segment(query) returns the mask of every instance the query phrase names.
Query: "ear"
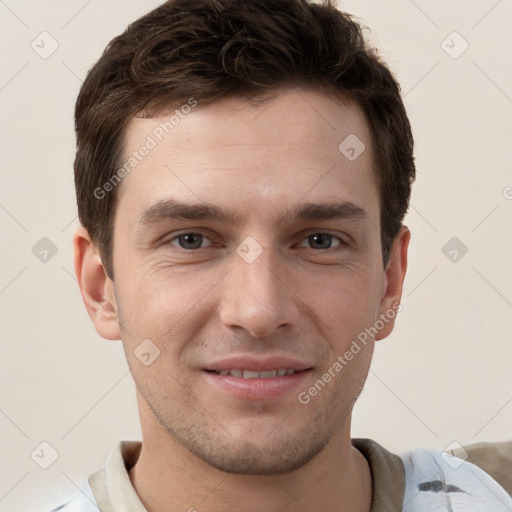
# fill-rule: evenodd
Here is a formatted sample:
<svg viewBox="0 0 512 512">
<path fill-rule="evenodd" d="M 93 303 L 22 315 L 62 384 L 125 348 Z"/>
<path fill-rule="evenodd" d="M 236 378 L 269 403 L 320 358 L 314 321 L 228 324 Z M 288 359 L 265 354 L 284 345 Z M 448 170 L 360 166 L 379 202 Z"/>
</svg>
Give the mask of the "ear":
<svg viewBox="0 0 512 512">
<path fill-rule="evenodd" d="M 396 315 L 401 308 L 400 303 L 407 266 L 407 253 L 411 234 L 407 227 L 402 226 L 395 238 L 391 247 L 389 260 L 385 270 L 379 312 L 383 320 L 385 319 L 384 326 L 377 334 L 375 338 L 376 341 L 387 337 L 393 331 Z"/>
<path fill-rule="evenodd" d="M 94 245 L 86 229 L 80 226 L 75 233 L 73 241 L 74 249 L 74 262 L 75 272 L 85 306 L 98 334 L 105 339 L 115 340 L 121 339 L 113 281 L 108 277 L 100 257 L 99 252 Z"/>
</svg>

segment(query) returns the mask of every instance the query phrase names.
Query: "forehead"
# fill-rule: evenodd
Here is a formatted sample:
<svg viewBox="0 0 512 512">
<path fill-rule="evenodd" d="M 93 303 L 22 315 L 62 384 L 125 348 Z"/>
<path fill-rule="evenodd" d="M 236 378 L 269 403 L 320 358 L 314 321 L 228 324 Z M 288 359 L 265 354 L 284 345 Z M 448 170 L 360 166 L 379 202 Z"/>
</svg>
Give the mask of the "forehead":
<svg viewBox="0 0 512 512">
<path fill-rule="evenodd" d="M 149 137 L 154 140 L 157 146 L 169 145 L 171 136 L 186 137 L 198 128 L 204 127 L 212 130 L 202 132 L 200 138 L 188 139 L 188 143 L 206 148 L 210 145 L 220 145 L 231 146 L 240 142 L 253 145 L 286 144 L 297 145 L 306 143 L 308 147 L 315 145 L 320 149 L 324 148 L 337 149 L 341 137 L 351 134 L 356 135 L 369 146 L 369 128 L 364 114 L 360 106 L 354 101 L 340 94 L 336 97 L 317 90 L 297 89 L 280 89 L 260 99 L 249 100 L 242 97 L 225 97 L 205 105 L 199 104 L 193 97 L 186 99 L 167 110 L 151 117 L 143 116 L 134 117 L 129 124 L 125 136 L 125 140 L 128 151 L 137 147 Z M 214 129 L 222 126 L 222 130 Z"/>
<path fill-rule="evenodd" d="M 192 98 L 166 112 L 150 118 L 134 118 L 128 127 L 125 140 L 125 163 L 131 160 L 133 164 L 122 181 L 119 193 L 119 207 L 129 204 L 139 214 L 153 203 L 169 198 L 229 204 L 231 211 L 239 208 L 247 213 L 250 206 L 263 215 L 262 204 L 269 208 L 280 205 L 288 209 L 303 198 L 310 202 L 320 199 L 351 201 L 356 204 L 378 202 L 369 127 L 361 108 L 351 101 L 336 99 L 318 91 L 293 89 L 284 91 L 261 103 L 252 103 L 242 98 L 224 98 L 202 107 Z M 378 205 L 367 204 L 365 210 L 378 210 Z"/>
</svg>

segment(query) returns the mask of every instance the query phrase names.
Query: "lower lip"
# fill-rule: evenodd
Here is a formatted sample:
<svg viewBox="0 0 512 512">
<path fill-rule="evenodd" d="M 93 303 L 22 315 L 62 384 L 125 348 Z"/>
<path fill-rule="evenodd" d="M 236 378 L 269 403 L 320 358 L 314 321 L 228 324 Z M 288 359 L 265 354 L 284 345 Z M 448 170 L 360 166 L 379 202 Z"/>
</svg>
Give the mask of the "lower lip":
<svg viewBox="0 0 512 512">
<path fill-rule="evenodd" d="M 204 371 L 205 375 L 214 386 L 238 398 L 249 400 L 262 400 L 271 399 L 283 395 L 292 391 L 297 388 L 310 372 L 310 370 L 305 370 L 292 374 L 279 377 L 267 378 L 246 379 L 241 377 L 236 377 L 229 375 L 220 375 L 214 372 Z"/>
</svg>

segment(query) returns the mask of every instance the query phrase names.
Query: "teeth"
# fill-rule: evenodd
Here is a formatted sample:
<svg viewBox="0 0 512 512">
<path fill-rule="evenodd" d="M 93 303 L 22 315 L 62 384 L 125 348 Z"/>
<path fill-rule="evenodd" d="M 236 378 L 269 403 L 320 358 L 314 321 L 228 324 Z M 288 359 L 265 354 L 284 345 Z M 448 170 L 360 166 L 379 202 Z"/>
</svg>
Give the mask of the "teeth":
<svg viewBox="0 0 512 512">
<path fill-rule="evenodd" d="M 216 373 L 223 376 L 229 375 L 237 377 L 241 377 L 246 379 L 269 378 L 279 377 L 287 375 L 291 375 L 295 373 L 295 369 L 280 368 L 282 369 L 277 369 L 259 372 L 255 371 L 248 370 L 234 369 L 229 370 L 225 369 L 217 372 Z"/>
<path fill-rule="evenodd" d="M 243 378 L 248 379 L 250 379 L 259 378 L 260 374 L 259 372 L 244 370 L 243 373 Z"/>
</svg>

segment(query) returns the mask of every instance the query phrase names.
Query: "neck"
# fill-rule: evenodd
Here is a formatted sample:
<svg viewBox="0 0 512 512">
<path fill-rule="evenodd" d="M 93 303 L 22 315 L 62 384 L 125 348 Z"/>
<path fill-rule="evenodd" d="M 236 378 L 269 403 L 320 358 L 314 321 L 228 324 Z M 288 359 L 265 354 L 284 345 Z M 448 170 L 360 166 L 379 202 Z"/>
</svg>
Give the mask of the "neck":
<svg viewBox="0 0 512 512">
<path fill-rule="evenodd" d="M 224 512 L 229 509 L 244 512 L 290 512 L 300 510 L 331 512 L 350 510 L 354 512 L 370 512 L 372 494 L 370 470 L 366 459 L 350 442 L 350 420 L 347 426 L 341 426 L 320 454 L 301 468 L 286 474 L 267 476 L 233 474 L 219 470 L 199 459 L 166 433 L 162 433 L 161 427 L 153 422 L 143 424 L 143 443 L 138 461 L 129 471 L 130 478 L 136 492 L 147 510 L 153 512 Z"/>
</svg>

